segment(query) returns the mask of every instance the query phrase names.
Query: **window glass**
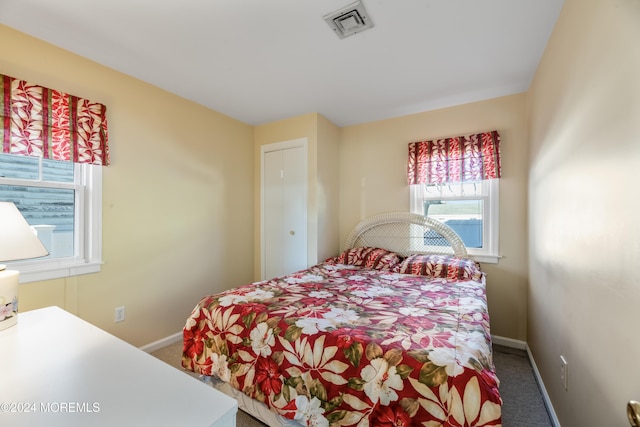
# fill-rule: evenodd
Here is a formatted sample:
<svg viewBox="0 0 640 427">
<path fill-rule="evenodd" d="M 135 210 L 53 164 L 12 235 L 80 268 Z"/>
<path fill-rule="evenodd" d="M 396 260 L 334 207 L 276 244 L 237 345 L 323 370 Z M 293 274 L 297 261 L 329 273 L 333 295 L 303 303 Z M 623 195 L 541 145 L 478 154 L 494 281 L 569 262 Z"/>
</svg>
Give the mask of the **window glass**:
<svg viewBox="0 0 640 427">
<path fill-rule="evenodd" d="M 449 226 L 461 237 L 470 255 L 477 257 L 491 257 L 482 261 L 497 262 L 498 248 L 498 179 L 482 181 L 448 184 L 411 185 L 411 212 L 431 217 Z M 430 243 L 434 236 L 425 236 L 425 245 Z"/>
<path fill-rule="evenodd" d="M 0 184 L 0 200 L 13 202 L 50 253 L 49 258 L 70 257 L 74 255 L 75 205 L 75 189 L 73 184 L 75 177 L 75 168 L 73 163 L 49 160 L 31 157 L 1 154 L 0 159 L 0 169 L 5 177 L 16 178 L 27 182 L 16 182 L 12 185 Z M 57 185 L 53 183 L 69 183 L 66 185 Z"/>
<path fill-rule="evenodd" d="M 4 154 L 0 154 L 0 177 L 5 178 L 11 178 L 33 180 L 39 179 L 39 159 L 35 157 L 20 156 Z"/>
<path fill-rule="evenodd" d="M 73 183 L 75 178 L 75 174 L 74 172 L 75 168 L 73 163 L 44 159 L 42 161 L 43 165 L 42 170 L 42 179 L 46 181 L 61 182 Z"/>
<path fill-rule="evenodd" d="M 13 202 L 26 220 L 28 224 L 32 226 L 38 237 L 50 253 L 49 258 L 69 257 L 74 255 L 74 223 L 75 201 L 75 189 L 69 189 L 51 188 L 41 187 L 0 185 L 0 200 Z"/>
<path fill-rule="evenodd" d="M 101 252 L 101 167 L 87 164 L 78 164 L 16 155 L 0 154 L 0 201 L 9 201 L 15 204 L 49 252 L 49 256 L 30 260 L 16 261 L 12 267 L 20 270 L 21 282 L 71 276 L 99 271 Z"/>
<path fill-rule="evenodd" d="M 483 199 L 477 199 L 451 200 L 443 199 L 432 199 L 424 201 L 424 214 L 446 224 L 454 230 L 463 240 L 467 248 L 483 248 Z"/>
</svg>

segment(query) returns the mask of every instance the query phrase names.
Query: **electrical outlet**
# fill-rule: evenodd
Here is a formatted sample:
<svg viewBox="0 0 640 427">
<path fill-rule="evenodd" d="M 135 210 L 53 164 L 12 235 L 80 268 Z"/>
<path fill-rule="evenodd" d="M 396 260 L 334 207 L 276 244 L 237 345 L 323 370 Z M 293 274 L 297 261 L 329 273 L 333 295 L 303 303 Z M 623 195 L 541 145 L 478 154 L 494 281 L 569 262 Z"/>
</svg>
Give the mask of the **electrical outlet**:
<svg viewBox="0 0 640 427">
<path fill-rule="evenodd" d="M 568 390 L 568 364 L 567 359 L 562 354 L 560 357 L 560 367 L 561 369 L 560 374 L 560 378 L 562 383 L 565 390 Z"/>
<path fill-rule="evenodd" d="M 124 306 L 120 306 L 115 308 L 115 317 L 114 322 L 121 322 L 125 320 L 125 308 Z"/>
</svg>

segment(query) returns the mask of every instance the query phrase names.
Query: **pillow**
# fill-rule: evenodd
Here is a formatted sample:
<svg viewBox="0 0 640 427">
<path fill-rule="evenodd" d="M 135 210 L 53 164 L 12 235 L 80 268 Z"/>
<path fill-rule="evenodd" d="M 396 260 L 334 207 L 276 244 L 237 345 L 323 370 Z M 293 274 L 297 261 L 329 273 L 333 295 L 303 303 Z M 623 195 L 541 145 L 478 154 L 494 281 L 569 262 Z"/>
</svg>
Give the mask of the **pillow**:
<svg viewBox="0 0 640 427">
<path fill-rule="evenodd" d="M 381 248 L 361 247 L 346 249 L 337 257 L 329 259 L 325 262 L 332 264 L 343 264 L 363 267 L 380 270 L 392 270 L 402 261 L 402 257 L 395 253 Z"/>
<path fill-rule="evenodd" d="M 421 275 L 436 278 L 445 278 L 448 280 L 469 280 L 480 281 L 484 273 L 480 269 L 478 264 L 474 261 L 470 259 L 464 259 L 446 255 L 430 255 L 416 254 L 408 257 L 401 262 L 394 270 L 400 273 L 407 274 Z"/>
</svg>

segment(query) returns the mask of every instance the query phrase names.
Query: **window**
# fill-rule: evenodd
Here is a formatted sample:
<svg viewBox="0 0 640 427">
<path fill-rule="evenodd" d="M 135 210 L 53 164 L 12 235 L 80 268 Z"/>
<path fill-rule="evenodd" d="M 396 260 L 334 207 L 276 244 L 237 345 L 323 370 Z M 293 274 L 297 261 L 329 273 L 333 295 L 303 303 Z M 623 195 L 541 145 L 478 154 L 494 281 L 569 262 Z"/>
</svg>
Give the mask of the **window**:
<svg viewBox="0 0 640 427">
<path fill-rule="evenodd" d="M 14 202 L 50 253 L 47 257 L 4 264 L 19 270 L 21 282 L 29 282 L 91 273 L 100 271 L 101 259 L 101 185 L 102 175 L 101 166 L 84 163 L 75 163 L 45 159 L 41 158 L 6 154 L 0 154 L 0 200 Z"/>
<path fill-rule="evenodd" d="M 431 217 L 444 223 L 453 229 L 463 240 L 469 253 L 475 260 L 485 262 L 498 262 L 498 205 L 499 179 L 489 179 L 480 181 L 437 184 L 416 184 L 410 185 L 410 194 L 411 212 Z M 425 245 L 428 245 L 429 236 L 425 236 Z"/>
<path fill-rule="evenodd" d="M 459 234 L 467 247 L 470 255 L 477 261 L 497 263 L 499 257 L 498 246 L 498 220 L 499 198 L 498 180 L 501 175 L 500 136 L 497 130 L 487 132 L 409 143 L 408 149 L 407 176 L 410 189 L 410 212 L 430 216 L 448 225 Z M 425 244 L 427 244 L 429 236 L 425 236 Z"/>
</svg>

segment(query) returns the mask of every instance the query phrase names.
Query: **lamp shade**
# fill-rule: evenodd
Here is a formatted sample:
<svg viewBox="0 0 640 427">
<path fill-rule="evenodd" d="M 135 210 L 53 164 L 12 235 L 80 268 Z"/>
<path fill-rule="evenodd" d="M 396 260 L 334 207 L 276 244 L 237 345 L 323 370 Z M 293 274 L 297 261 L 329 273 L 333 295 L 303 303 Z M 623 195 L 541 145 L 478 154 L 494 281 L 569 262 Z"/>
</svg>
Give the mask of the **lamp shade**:
<svg viewBox="0 0 640 427">
<path fill-rule="evenodd" d="M 0 262 L 26 259 L 40 257 L 48 255 L 48 251 L 37 237 L 17 208 L 13 202 L 0 202 Z"/>
<path fill-rule="evenodd" d="M 48 252 L 14 204 L 10 202 L 0 202 L 0 261 L 10 261 L 47 256 Z M 17 324 L 18 302 L 18 293 L 19 275 L 18 271 L 6 270 L 5 266 L 0 264 L 0 331 Z"/>
</svg>

